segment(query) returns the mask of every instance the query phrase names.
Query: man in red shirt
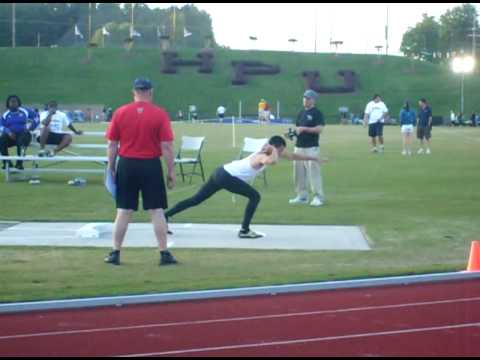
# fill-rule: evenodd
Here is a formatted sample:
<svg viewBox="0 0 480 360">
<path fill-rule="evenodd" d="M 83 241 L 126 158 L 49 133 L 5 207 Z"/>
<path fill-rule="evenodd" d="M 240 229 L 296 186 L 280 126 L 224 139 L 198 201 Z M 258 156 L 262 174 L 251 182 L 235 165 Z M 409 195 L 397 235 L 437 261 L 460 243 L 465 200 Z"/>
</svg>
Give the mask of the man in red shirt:
<svg viewBox="0 0 480 360">
<path fill-rule="evenodd" d="M 143 208 L 150 212 L 155 234 L 160 250 L 160 265 L 177 264 L 176 258 L 167 250 L 167 226 L 163 210 L 167 208 L 167 198 L 160 157 L 164 155 L 167 166 L 167 185 L 170 190 L 175 186 L 176 181 L 174 164 L 173 135 L 168 114 L 164 109 L 153 104 L 153 87 L 151 82 L 147 79 L 140 78 L 135 80 L 133 92 L 134 101 L 119 108 L 114 114 L 106 135 L 109 142 L 107 153 L 108 157 L 108 168 L 116 182 L 116 200 L 117 214 L 113 231 L 113 251 L 105 258 L 105 262 L 116 265 L 120 265 L 120 252 L 123 241 L 134 211 L 138 211 L 139 193 L 142 192 Z M 117 165 L 117 155 L 119 160 Z"/>
</svg>

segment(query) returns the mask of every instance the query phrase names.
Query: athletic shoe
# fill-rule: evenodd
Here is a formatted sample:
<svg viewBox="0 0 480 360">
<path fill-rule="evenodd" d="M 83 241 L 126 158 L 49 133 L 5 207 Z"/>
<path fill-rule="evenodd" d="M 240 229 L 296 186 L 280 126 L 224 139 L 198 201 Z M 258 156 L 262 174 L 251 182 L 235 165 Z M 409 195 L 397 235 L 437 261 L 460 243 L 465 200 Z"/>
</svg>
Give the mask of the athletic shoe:
<svg viewBox="0 0 480 360">
<path fill-rule="evenodd" d="M 257 233 L 251 230 L 246 231 L 244 230 L 240 230 L 238 234 L 239 238 L 246 238 L 251 239 L 260 238 L 264 236 L 262 235 Z"/>
<path fill-rule="evenodd" d="M 420 148 L 417 152 L 417 154 L 423 154 L 424 153 L 424 149 L 422 148 Z"/>
<path fill-rule="evenodd" d="M 431 152 L 429 148 L 427 148 L 426 153 L 426 154 L 430 155 L 428 154 L 431 154 Z"/>
<path fill-rule="evenodd" d="M 160 266 L 173 265 L 178 263 L 178 262 L 172 254 L 167 250 L 165 251 L 161 251 L 160 264 L 159 264 Z"/>
<path fill-rule="evenodd" d="M 2 170 L 6 170 L 7 162 L 5 161 L 2 165 Z M 8 164 L 10 169 L 13 168 L 13 163 L 10 161 L 8 161 Z"/>
<path fill-rule="evenodd" d="M 322 206 L 323 204 L 323 203 L 318 196 L 315 196 L 310 204 L 310 206 L 317 207 Z"/>
<path fill-rule="evenodd" d="M 378 152 L 383 154 L 384 152 L 384 146 L 382 146 L 380 147 Z"/>
<path fill-rule="evenodd" d="M 308 199 L 307 198 L 303 198 L 299 196 L 296 197 L 296 198 L 289 200 L 289 204 L 306 204 L 308 203 Z"/>
<path fill-rule="evenodd" d="M 412 154 L 412 153 L 409 149 L 408 154 L 410 157 Z"/>
<path fill-rule="evenodd" d="M 17 162 L 15 166 L 16 169 L 20 170 L 24 170 L 24 168 L 23 163 L 19 162 Z"/>
<path fill-rule="evenodd" d="M 376 147 L 375 147 L 371 149 L 372 154 L 373 153 L 377 153 L 378 151 Z"/>
<path fill-rule="evenodd" d="M 405 150 L 403 150 L 401 154 L 404 156 L 407 155 L 407 151 Z"/>
<path fill-rule="evenodd" d="M 116 250 L 110 252 L 108 256 L 104 259 L 105 263 L 109 263 L 113 265 L 120 265 L 120 251 Z"/>
<path fill-rule="evenodd" d="M 55 155 L 55 151 L 51 150 L 41 150 L 38 152 L 38 156 L 41 157 L 54 157 Z"/>
</svg>

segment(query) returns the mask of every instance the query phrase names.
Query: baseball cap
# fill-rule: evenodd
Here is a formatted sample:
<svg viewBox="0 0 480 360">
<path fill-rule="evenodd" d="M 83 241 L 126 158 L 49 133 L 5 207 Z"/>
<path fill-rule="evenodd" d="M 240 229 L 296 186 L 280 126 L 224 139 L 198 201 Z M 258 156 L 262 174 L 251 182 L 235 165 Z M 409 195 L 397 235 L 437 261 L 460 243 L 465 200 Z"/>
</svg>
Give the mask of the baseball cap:
<svg viewBox="0 0 480 360">
<path fill-rule="evenodd" d="M 303 96 L 304 97 L 313 99 L 317 99 L 318 98 L 318 94 L 314 91 L 310 89 L 306 90 Z"/>
<path fill-rule="evenodd" d="M 136 78 L 134 82 L 134 89 L 143 90 L 148 90 L 153 88 L 152 82 L 149 80 L 145 78 Z"/>
</svg>

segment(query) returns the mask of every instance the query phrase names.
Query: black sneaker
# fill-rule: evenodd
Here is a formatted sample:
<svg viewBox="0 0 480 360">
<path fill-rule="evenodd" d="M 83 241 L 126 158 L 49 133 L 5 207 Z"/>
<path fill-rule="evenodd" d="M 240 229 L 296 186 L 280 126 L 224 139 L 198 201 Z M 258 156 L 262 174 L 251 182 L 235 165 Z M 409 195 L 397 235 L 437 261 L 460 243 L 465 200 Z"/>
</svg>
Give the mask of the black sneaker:
<svg viewBox="0 0 480 360">
<path fill-rule="evenodd" d="M 24 170 L 24 167 L 22 162 L 17 162 L 15 166 L 16 169 L 20 170 Z"/>
<path fill-rule="evenodd" d="M 6 170 L 7 164 L 7 163 L 5 160 L 2 165 L 2 170 Z M 9 162 L 8 160 L 9 168 L 13 168 L 13 164 L 10 160 Z"/>
<path fill-rule="evenodd" d="M 178 262 L 172 254 L 167 250 L 168 251 L 161 251 L 160 266 L 169 265 L 173 265 L 178 263 Z"/>
<path fill-rule="evenodd" d="M 120 251 L 116 250 L 110 252 L 108 256 L 104 259 L 105 263 L 109 263 L 115 265 L 120 265 Z"/>
<path fill-rule="evenodd" d="M 251 239 L 260 238 L 264 236 L 251 230 L 245 231 L 247 230 L 240 230 L 238 234 L 239 238 L 246 238 Z"/>
</svg>

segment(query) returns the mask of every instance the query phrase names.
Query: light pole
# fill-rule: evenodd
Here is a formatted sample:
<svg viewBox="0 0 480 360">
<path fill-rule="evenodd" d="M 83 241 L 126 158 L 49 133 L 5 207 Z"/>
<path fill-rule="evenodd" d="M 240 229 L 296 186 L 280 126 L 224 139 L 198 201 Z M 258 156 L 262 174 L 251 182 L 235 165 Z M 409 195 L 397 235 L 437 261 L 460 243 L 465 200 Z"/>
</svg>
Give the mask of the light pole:
<svg viewBox="0 0 480 360">
<path fill-rule="evenodd" d="M 294 38 L 291 38 L 287 40 L 292 43 L 292 52 L 294 52 L 294 45 L 298 40 Z"/>
<path fill-rule="evenodd" d="M 475 66 L 475 59 L 471 56 L 459 56 L 454 58 L 451 64 L 453 72 L 461 74 L 461 100 L 460 107 L 461 115 L 464 116 L 464 79 L 466 73 L 471 73 Z"/>
<path fill-rule="evenodd" d="M 252 46 L 253 46 L 253 42 L 258 40 L 259 39 L 255 36 L 249 36 L 249 38 L 252 42 Z"/>
<path fill-rule="evenodd" d="M 339 55 L 338 54 L 338 46 L 343 44 L 343 41 L 337 40 L 335 41 L 330 41 L 330 45 L 334 45 L 335 47 L 335 56 Z"/>
<path fill-rule="evenodd" d="M 15 48 L 16 46 L 16 3 L 12 3 L 12 48 Z"/>
</svg>

